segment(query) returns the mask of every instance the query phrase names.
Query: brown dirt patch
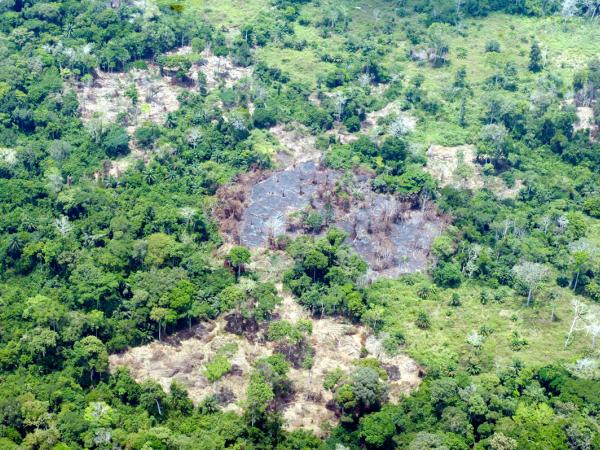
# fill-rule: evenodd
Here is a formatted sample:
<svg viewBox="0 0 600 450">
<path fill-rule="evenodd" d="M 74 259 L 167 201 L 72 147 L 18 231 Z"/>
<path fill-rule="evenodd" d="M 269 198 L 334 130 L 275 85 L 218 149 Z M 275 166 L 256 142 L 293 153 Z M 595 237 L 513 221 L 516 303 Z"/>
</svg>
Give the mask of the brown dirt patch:
<svg viewBox="0 0 600 450">
<path fill-rule="evenodd" d="M 439 145 L 432 145 L 427 152 L 427 162 L 425 170 L 431 174 L 433 178 L 437 180 L 440 187 L 444 187 L 450 185 L 462 188 L 474 190 L 486 187 L 495 193 L 501 198 L 514 198 L 523 186 L 523 180 L 516 180 L 515 184 L 511 189 L 506 185 L 503 180 L 495 176 L 484 176 L 482 166 L 476 163 L 476 147 L 468 144 L 454 147 L 447 147 Z"/>
<path fill-rule="evenodd" d="M 474 145 L 464 145 L 453 147 L 447 147 L 439 145 L 432 145 L 427 152 L 428 159 L 426 169 L 438 182 L 440 186 L 444 187 L 450 185 L 471 189 L 477 189 L 483 187 L 483 176 L 481 172 L 481 167 L 474 162 L 476 154 Z"/>
<path fill-rule="evenodd" d="M 279 142 L 282 147 L 282 151 L 277 155 L 277 159 L 280 165 L 284 167 L 288 167 L 299 163 L 311 160 L 315 160 L 320 157 L 320 153 L 315 146 L 316 137 L 310 134 L 309 130 L 301 124 L 293 123 L 287 124 L 279 124 L 269 129 L 269 131 Z"/>
<path fill-rule="evenodd" d="M 578 118 L 578 122 L 574 124 L 573 129 L 575 132 L 580 131 L 590 131 L 590 138 L 593 142 L 596 140 L 600 130 L 600 126 L 595 123 L 594 107 L 585 106 L 581 106 L 576 108 L 576 113 Z"/>
<path fill-rule="evenodd" d="M 145 121 L 162 123 L 168 113 L 176 110 L 180 107 L 177 97 L 181 89 L 171 84 L 169 79 L 160 75 L 157 67 L 151 66 L 146 70 L 134 69 L 125 73 L 111 73 L 98 70 L 93 82 L 89 84 L 79 83 L 76 88 L 80 105 L 80 113 L 83 121 L 87 123 L 94 117 L 100 117 L 109 122 L 115 122 L 120 114 L 125 113 L 129 132 L 133 133 L 136 127 Z M 139 99 L 137 105 L 133 105 L 131 99 L 125 96 L 124 92 L 131 86 L 135 86 L 138 92 Z"/>
<path fill-rule="evenodd" d="M 595 127 L 594 118 L 594 111 L 592 107 L 587 107 L 581 106 L 576 108 L 576 113 L 578 118 L 578 122 L 574 126 L 574 131 L 586 130 L 590 130 Z"/>
<path fill-rule="evenodd" d="M 403 112 L 400 107 L 396 102 L 391 102 L 382 109 L 368 113 L 366 118 L 363 122 L 361 126 L 363 133 L 369 135 L 376 134 L 378 126 L 377 123 L 378 119 L 387 117 L 393 114 L 397 118 L 401 118 L 405 120 L 408 131 L 415 131 L 417 124 L 417 119 Z"/>
<path fill-rule="evenodd" d="M 192 330 L 170 338 L 168 342 L 154 342 L 110 357 L 110 367 L 112 371 L 123 366 L 129 367 L 135 379 L 139 381 L 150 379 L 157 381 L 166 391 L 175 379 L 188 389 L 191 398 L 197 405 L 206 395 L 228 393 L 231 401 L 225 406 L 225 410 L 240 412 L 252 368 L 257 359 L 272 354 L 275 345 L 256 339 L 252 342 L 245 338 L 226 332 L 224 318 L 213 322 L 196 326 Z M 420 367 L 411 359 L 404 355 L 389 357 L 383 351 L 378 339 L 371 335 L 367 329 L 335 318 L 314 319 L 288 294 L 283 292 L 280 283 L 277 288 L 284 300 L 276 312 L 280 318 L 294 322 L 303 319 L 313 321 L 313 330 L 309 343 L 315 349 L 314 366 L 309 370 L 291 368 L 289 374 L 295 394 L 281 406 L 286 428 L 290 430 L 304 428 L 323 434 L 324 425 L 336 423 L 336 415 L 326 406 L 333 396 L 322 388 L 326 373 L 338 367 L 347 372 L 352 372 L 355 367 L 354 361 L 360 357 L 360 351 L 364 343 L 371 356 L 378 358 L 386 367 L 393 367 L 397 375 L 388 381 L 390 400 L 396 402 L 402 396 L 415 389 L 420 383 Z M 202 374 L 202 368 L 223 346 L 231 343 L 237 343 L 237 350 L 230 360 L 237 369 L 214 383 L 210 383 Z"/>
<path fill-rule="evenodd" d="M 190 78 L 197 84 L 199 73 L 203 73 L 206 77 L 206 84 L 208 89 L 211 90 L 220 86 L 231 87 L 241 80 L 252 76 L 252 68 L 248 67 L 237 67 L 230 58 L 221 56 L 215 56 L 210 49 L 206 49 L 201 53 L 198 61 L 194 62 L 189 73 Z M 168 54 L 191 55 L 193 49 L 189 46 L 184 46 Z"/>
<path fill-rule="evenodd" d="M 217 56 L 213 55 L 210 50 L 205 50 L 202 54 L 202 59 L 199 64 L 195 64 L 192 70 L 192 79 L 196 80 L 200 71 L 206 75 L 208 89 L 213 89 L 223 83 L 227 87 L 231 87 L 242 79 L 251 77 L 252 73 L 252 68 L 239 67 L 235 66 L 230 58 Z"/>
<path fill-rule="evenodd" d="M 350 133 L 346 131 L 344 126 L 340 124 L 335 124 L 333 128 L 327 132 L 332 135 L 342 144 L 349 144 L 356 141 L 360 135 L 365 135 L 376 141 L 380 141 L 381 137 L 389 134 L 389 130 L 387 126 L 385 127 L 378 125 L 378 120 L 392 116 L 396 119 L 400 119 L 404 121 L 407 132 L 413 132 L 416 128 L 418 122 L 417 119 L 402 111 L 400 106 L 395 102 L 391 102 L 382 109 L 368 113 L 365 119 L 361 124 L 361 128 L 360 133 Z"/>
</svg>

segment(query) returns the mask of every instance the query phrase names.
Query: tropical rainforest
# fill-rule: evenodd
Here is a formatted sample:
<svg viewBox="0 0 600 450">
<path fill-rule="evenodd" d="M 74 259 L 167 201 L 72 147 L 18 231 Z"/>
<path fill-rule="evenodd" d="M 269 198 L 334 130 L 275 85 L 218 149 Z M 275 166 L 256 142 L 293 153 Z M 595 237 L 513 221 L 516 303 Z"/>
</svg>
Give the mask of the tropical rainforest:
<svg viewBox="0 0 600 450">
<path fill-rule="evenodd" d="M 0 5 L 0 448 L 51 450 L 108 449 L 165 450 L 190 449 L 380 449 L 441 450 L 600 449 L 600 0 L 1 0 Z"/>
</svg>

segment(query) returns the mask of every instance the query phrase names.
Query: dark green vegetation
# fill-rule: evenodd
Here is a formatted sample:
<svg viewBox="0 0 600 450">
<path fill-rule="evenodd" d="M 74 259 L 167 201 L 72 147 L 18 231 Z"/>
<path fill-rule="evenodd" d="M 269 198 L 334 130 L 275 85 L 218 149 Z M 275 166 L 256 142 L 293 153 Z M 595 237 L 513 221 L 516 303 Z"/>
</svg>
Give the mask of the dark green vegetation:
<svg viewBox="0 0 600 450">
<path fill-rule="evenodd" d="M 599 4 L 593 1 L 457 1 L 320 2 L 286 1 L 210 2 L 225 17 L 201 16 L 196 1 L 64 1 L 4 0 L 0 8 L 0 448 L 45 449 L 337 448 L 500 449 L 599 449 L 600 384 L 597 379 L 599 320 L 591 315 L 600 300 L 600 144 L 577 126 L 576 106 L 592 109 L 592 131 L 599 121 L 600 62 L 592 57 Z M 238 173 L 272 166 L 259 130 L 287 121 L 303 124 L 314 133 L 329 165 L 349 170 L 358 166 L 375 172 L 374 190 L 396 193 L 417 203 L 430 197 L 454 222 L 431 249 L 438 261 L 429 276 L 421 275 L 363 284 L 365 264 L 343 244 L 344 236 L 335 230 L 318 239 L 301 238 L 286 246 L 295 263 L 284 279 L 299 301 L 317 315 L 340 313 L 385 335 L 386 351 L 404 348 L 423 365 L 428 377 L 420 389 L 397 405 L 386 404 L 378 370 L 367 360 L 353 373 L 333 373 L 327 384 L 341 422 L 324 441 L 305 431 L 284 432 L 274 402 L 289 393 L 288 363 L 277 355 L 256 364 L 242 416 L 222 412 L 213 398 L 195 407 L 176 383 L 167 395 L 155 382 L 136 383 L 125 371 L 108 374 L 108 354 L 183 330 L 252 299 L 252 319 L 268 320 L 278 300 L 271 285 L 260 283 L 246 299 L 233 286 L 247 275 L 248 251 L 234 247 L 225 266 L 213 256 L 222 239 L 209 212 L 217 189 Z M 203 79 L 179 96 L 180 109 L 128 135 L 124 116 L 110 124 L 83 126 L 73 85 L 92 82 L 97 68 L 114 73 L 144 67 L 151 59 L 185 86 L 191 61 L 163 53 L 188 45 L 254 68 L 253 80 L 208 92 Z M 522 179 L 523 187 L 515 198 L 502 198 L 490 188 L 471 190 L 438 186 L 424 168 L 426 147 L 432 144 L 476 144 L 478 165 L 486 175 L 499 177 L 509 188 Z M 365 138 L 344 145 L 325 132 L 335 127 L 358 133 L 367 114 L 393 101 L 421 121 L 413 134 L 388 117 L 380 125 L 391 131 L 376 144 Z M 132 141 L 153 156 L 146 166 L 140 159 L 118 179 L 102 172 L 103 162 L 129 154 Z M 282 322 L 272 322 L 269 331 L 272 338 L 302 341 L 310 332 Z M 207 364 L 207 377 L 217 380 L 232 369 L 224 355 Z M 559 40 L 545 42 L 536 24 L 549 24 Z M 579 61 L 558 61 L 553 56 L 572 52 Z M 136 103 L 137 91 L 122 93 Z"/>
</svg>

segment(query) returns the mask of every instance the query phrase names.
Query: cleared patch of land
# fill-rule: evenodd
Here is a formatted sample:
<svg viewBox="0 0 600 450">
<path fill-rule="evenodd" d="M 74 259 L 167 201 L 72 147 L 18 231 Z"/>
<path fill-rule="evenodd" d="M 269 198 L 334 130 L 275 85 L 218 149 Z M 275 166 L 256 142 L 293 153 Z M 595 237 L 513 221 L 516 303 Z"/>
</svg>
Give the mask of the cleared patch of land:
<svg viewBox="0 0 600 450">
<path fill-rule="evenodd" d="M 279 142 L 282 147 L 282 151 L 277 156 L 278 162 L 284 167 L 288 167 L 295 164 L 318 159 L 321 155 L 315 147 L 315 136 L 311 135 L 308 129 L 300 124 L 291 123 L 289 124 L 279 124 L 269 129 L 269 131 Z"/>
<path fill-rule="evenodd" d="M 123 115 L 129 132 L 133 132 L 137 126 L 145 121 L 160 123 L 164 121 L 166 114 L 179 108 L 178 96 L 179 90 L 170 83 L 169 79 L 160 75 L 158 68 L 150 66 L 147 70 L 133 69 L 128 72 L 111 72 L 97 71 L 96 76 L 91 83 L 79 83 L 77 89 L 80 106 L 80 112 L 82 120 L 87 123 L 93 118 L 98 117 L 108 122 L 115 122 Z M 134 103 L 124 92 L 128 91 L 137 92 L 138 102 Z"/>
<path fill-rule="evenodd" d="M 242 214 L 239 227 L 239 239 L 242 244 L 252 248 L 267 246 L 270 238 L 283 234 L 298 235 L 304 231 L 296 216 L 299 211 L 308 208 L 323 210 L 328 205 L 332 211 L 330 225 L 344 229 L 349 235 L 349 243 L 369 264 L 374 276 L 392 276 L 423 270 L 427 267 L 430 245 L 443 229 L 445 220 L 432 209 L 414 209 L 411 204 L 400 201 L 390 195 L 374 193 L 370 188 L 370 173 L 349 174 L 320 167 L 316 161 L 307 161 L 271 175 L 253 186 L 248 194 L 247 205 Z"/>
<path fill-rule="evenodd" d="M 162 342 L 156 341 L 148 345 L 134 348 L 121 354 L 111 355 L 110 364 L 112 372 L 119 367 L 128 367 L 137 380 L 154 380 L 168 390 L 172 381 L 177 381 L 187 388 L 191 399 L 197 403 L 210 394 L 216 395 L 226 410 L 242 413 L 241 403 L 244 399 L 253 365 L 258 359 L 273 354 L 276 344 L 265 340 L 261 332 L 248 336 L 240 336 L 226 331 L 228 318 L 221 318 L 215 321 L 204 323 Z M 348 373 L 354 370 L 356 361 L 361 357 L 361 348 L 365 347 L 370 357 L 377 358 L 388 373 L 389 399 L 394 402 L 416 388 L 421 382 L 421 368 L 415 361 L 402 353 L 392 356 L 383 353 L 381 342 L 365 328 L 334 318 L 314 319 L 277 285 L 283 300 L 274 317 L 295 323 L 301 320 L 310 320 L 314 326 L 308 342 L 314 351 L 314 365 L 309 369 L 290 367 L 289 377 L 293 384 L 293 395 L 280 406 L 288 430 L 302 428 L 321 433 L 323 425 L 337 422 L 336 414 L 327 406 L 333 394 L 323 389 L 323 381 L 328 372 L 338 368 Z M 210 382 L 203 372 L 206 364 L 218 355 L 228 351 L 232 370 L 216 382 Z"/>
<path fill-rule="evenodd" d="M 469 144 L 451 147 L 439 145 L 432 145 L 427 152 L 427 163 L 424 169 L 431 174 L 434 179 L 438 181 L 439 186 L 443 187 L 451 185 L 456 187 L 474 190 L 486 187 L 492 191 L 501 198 L 511 198 L 515 197 L 523 186 L 522 180 L 516 180 L 514 186 L 510 187 L 505 184 L 503 180 L 495 176 L 484 176 L 482 166 L 475 162 L 476 151 L 475 146 Z"/>
</svg>

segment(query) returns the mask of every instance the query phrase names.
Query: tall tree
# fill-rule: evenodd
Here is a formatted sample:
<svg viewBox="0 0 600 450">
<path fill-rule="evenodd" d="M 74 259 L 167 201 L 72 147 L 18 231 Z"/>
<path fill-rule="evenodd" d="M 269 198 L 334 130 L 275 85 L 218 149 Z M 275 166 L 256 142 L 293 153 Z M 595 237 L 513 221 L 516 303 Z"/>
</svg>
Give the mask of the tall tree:
<svg viewBox="0 0 600 450">
<path fill-rule="evenodd" d="M 529 64 L 529 70 L 536 73 L 541 71 L 543 67 L 542 55 L 540 47 L 538 42 L 534 41 L 531 47 L 530 53 Z"/>
<path fill-rule="evenodd" d="M 526 287 L 527 291 L 527 305 L 529 307 L 534 291 L 538 289 L 541 285 L 548 277 L 550 272 L 547 266 L 537 263 L 525 261 L 513 267 L 512 272 L 516 279 Z"/>
</svg>

